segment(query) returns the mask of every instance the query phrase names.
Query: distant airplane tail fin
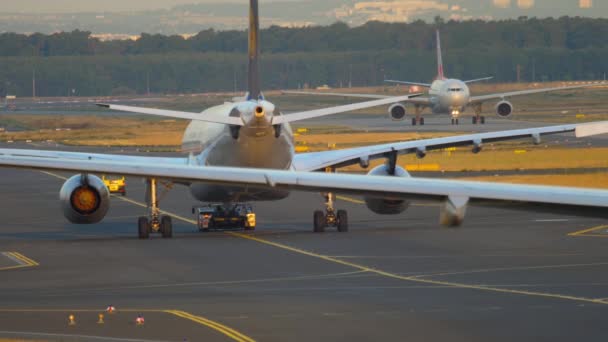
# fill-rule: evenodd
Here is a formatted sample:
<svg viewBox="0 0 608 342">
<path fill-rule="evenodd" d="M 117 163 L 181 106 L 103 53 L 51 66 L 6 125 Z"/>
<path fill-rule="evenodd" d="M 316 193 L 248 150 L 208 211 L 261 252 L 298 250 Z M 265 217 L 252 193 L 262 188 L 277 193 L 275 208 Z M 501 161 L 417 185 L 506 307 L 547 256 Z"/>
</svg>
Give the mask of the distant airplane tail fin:
<svg viewBox="0 0 608 342">
<path fill-rule="evenodd" d="M 445 79 L 442 55 L 441 42 L 439 29 L 436 32 L 436 39 L 437 59 L 438 69 L 437 76 L 437 80 L 441 80 Z"/>
<path fill-rule="evenodd" d="M 259 18 L 259 11 L 258 0 L 250 0 L 249 18 L 248 59 L 248 94 L 247 98 L 255 100 L 261 99 L 263 96 L 261 92 L 259 69 L 259 56 L 260 52 L 259 39 L 259 29 L 260 25 Z"/>
</svg>

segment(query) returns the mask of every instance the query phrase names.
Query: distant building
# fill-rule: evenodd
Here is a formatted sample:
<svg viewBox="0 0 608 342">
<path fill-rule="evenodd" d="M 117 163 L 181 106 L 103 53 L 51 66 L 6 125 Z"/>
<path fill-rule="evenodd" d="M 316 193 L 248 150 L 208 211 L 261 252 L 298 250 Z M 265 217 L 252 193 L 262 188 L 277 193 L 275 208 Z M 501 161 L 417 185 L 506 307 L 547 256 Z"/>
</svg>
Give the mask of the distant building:
<svg viewBox="0 0 608 342">
<path fill-rule="evenodd" d="M 511 0 L 493 0 L 493 4 L 497 7 L 502 8 L 509 8 L 511 5 Z"/>
<path fill-rule="evenodd" d="M 535 3 L 535 0 L 518 0 L 517 3 L 518 7 L 521 9 L 528 9 L 534 7 Z"/>
</svg>

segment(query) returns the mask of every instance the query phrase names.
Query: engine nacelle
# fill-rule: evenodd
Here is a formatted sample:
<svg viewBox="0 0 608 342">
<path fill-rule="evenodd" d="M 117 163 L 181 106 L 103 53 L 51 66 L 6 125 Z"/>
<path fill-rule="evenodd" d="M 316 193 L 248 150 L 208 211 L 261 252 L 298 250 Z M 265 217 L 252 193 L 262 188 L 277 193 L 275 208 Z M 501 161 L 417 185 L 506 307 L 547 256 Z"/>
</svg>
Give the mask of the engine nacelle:
<svg viewBox="0 0 608 342">
<path fill-rule="evenodd" d="M 406 108 L 403 104 L 399 103 L 390 106 L 388 111 L 390 118 L 394 121 L 401 121 L 405 119 L 406 115 Z"/>
<path fill-rule="evenodd" d="M 64 215 L 70 222 L 78 224 L 89 224 L 96 223 L 102 220 L 109 210 L 110 196 L 108 189 L 101 179 L 93 175 L 75 175 L 67 180 L 63 185 L 60 191 L 60 199 Z"/>
<path fill-rule="evenodd" d="M 510 102 L 506 101 L 503 100 L 497 104 L 495 108 L 496 112 L 497 115 L 504 118 L 511 116 L 513 112 L 513 106 Z"/>
<path fill-rule="evenodd" d="M 368 197 L 364 198 L 367 207 L 374 213 L 382 215 L 395 215 L 404 212 L 409 206 L 409 202 L 399 199 Z M 395 175 L 390 175 L 386 165 L 380 165 L 369 172 L 367 175 L 393 177 L 410 177 L 409 173 L 404 169 L 398 166 L 395 168 Z"/>
</svg>

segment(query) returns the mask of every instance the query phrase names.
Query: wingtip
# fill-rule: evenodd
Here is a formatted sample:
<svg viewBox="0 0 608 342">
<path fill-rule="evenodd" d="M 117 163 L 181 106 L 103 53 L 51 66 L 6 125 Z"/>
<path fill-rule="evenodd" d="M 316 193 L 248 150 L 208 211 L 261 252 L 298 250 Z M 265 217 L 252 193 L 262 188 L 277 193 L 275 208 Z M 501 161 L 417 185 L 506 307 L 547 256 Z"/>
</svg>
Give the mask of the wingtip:
<svg viewBox="0 0 608 342">
<path fill-rule="evenodd" d="M 110 108 L 110 105 L 108 104 L 100 103 L 96 103 L 96 106 L 104 108 Z"/>
</svg>

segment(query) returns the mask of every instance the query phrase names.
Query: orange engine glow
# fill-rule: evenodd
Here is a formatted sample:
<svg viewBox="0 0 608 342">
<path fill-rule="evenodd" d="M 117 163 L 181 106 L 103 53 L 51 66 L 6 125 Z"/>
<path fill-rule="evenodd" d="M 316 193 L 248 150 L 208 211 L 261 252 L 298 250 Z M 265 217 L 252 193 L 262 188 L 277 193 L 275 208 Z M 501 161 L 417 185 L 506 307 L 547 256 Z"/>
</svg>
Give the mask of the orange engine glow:
<svg viewBox="0 0 608 342">
<path fill-rule="evenodd" d="M 73 193 L 71 197 L 71 202 L 74 209 L 78 212 L 84 214 L 88 214 L 94 212 L 98 208 L 100 203 L 99 196 L 93 188 L 87 187 L 78 187 Z"/>
</svg>

